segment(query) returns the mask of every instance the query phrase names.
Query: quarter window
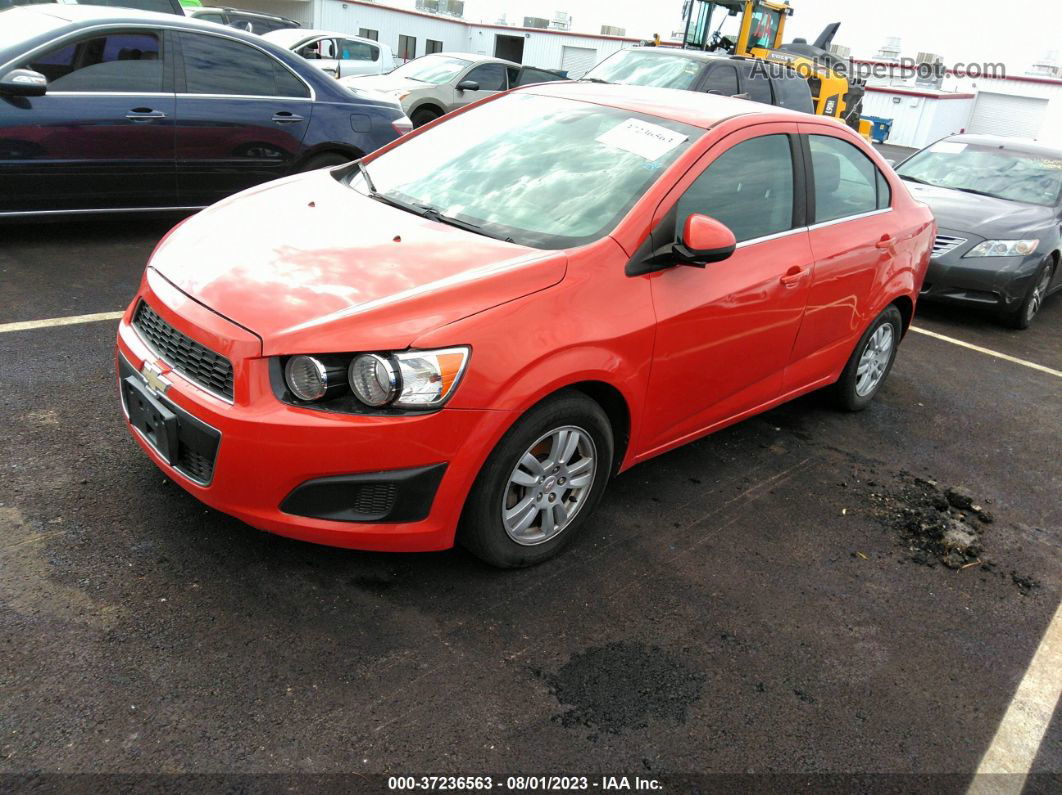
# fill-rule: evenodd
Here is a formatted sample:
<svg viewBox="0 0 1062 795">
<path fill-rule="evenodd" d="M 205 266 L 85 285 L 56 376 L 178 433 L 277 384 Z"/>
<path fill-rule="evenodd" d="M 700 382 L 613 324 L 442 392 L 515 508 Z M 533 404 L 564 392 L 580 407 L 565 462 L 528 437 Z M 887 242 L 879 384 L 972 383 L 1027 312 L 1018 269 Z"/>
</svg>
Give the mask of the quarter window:
<svg viewBox="0 0 1062 795">
<path fill-rule="evenodd" d="M 303 83 L 295 79 L 283 65 L 256 48 L 222 37 L 181 33 L 182 51 L 185 69 L 186 91 L 192 94 L 301 97 L 309 97 L 309 91 Z"/>
<path fill-rule="evenodd" d="M 162 91 L 163 75 L 159 34 L 151 32 L 124 31 L 95 37 L 49 50 L 23 65 L 43 74 L 49 79 L 49 92 L 119 92 L 156 93 Z"/>
<path fill-rule="evenodd" d="M 682 196 L 677 205 L 677 229 L 683 230 L 687 216 L 696 213 L 711 216 L 731 229 L 739 243 L 793 229 L 794 174 L 789 137 L 785 135 L 769 135 L 739 143 L 713 161 Z"/>
<path fill-rule="evenodd" d="M 499 63 L 489 63 L 480 65 L 469 72 L 463 79 L 478 82 L 480 91 L 504 91 L 507 87 L 506 65 Z"/>
<path fill-rule="evenodd" d="M 888 185 L 874 164 L 853 144 L 831 136 L 811 135 L 809 139 L 815 187 L 815 223 L 822 223 L 874 211 L 889 204 Z M 879 201 L 880 181 L 884 183 L 884 196 Z"/>
<path fill-rule="evenodd" d="M 710 70 L 702 90 L 708 93 L 714 93 L 726 96 L 733 96 L 739 93 L 738 86 L 737 71 L 732 65 L 717 65 Z"/>
<path fill-rule="evenodd" d="M 759 69 L 755 65 L 746 76 L 744 93 L 747 93 L 752 101 L 760 102 L 766 104 L 773 104 L 773 102 L 769 78 Z"/>
<path fill-rule="evenodd" d="M 807 81 L 801 78 L 798 74 L 787 71 L 784 77 L 772 78 L 778 105 L 785 108 L 813 114 L 814 109 L 809 86 Z"/>
</svg>

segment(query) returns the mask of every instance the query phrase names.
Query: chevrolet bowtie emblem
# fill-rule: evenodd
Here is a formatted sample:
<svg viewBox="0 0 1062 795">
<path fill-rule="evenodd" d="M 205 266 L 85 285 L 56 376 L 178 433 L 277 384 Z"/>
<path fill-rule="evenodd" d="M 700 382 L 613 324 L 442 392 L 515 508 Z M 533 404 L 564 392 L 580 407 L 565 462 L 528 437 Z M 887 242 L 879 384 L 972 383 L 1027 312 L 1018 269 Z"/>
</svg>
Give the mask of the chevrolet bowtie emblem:
<svg viewBox="0 0 1062 795">
<path fill-rule="evenodd" d="M 145 361 L 140 372 L 150 390 L 155 393 L 160 395 L 165 393 L 171 385 L 171 382 L 163 376 L 160 368 L 156 365 L 150 362 Z"/>
</svg>

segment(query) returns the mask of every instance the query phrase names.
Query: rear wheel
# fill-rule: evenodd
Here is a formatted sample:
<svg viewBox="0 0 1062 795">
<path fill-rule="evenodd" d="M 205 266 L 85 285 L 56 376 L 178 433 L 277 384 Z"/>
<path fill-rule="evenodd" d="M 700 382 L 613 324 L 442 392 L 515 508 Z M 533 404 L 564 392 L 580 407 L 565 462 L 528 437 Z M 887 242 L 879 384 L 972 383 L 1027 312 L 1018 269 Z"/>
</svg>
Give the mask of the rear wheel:
<svg viewBox="0 0 1062 795">
<path fill-rule="evenodd" d="M 835 387 L 836 398 L 842 408 L 849 411 L 860 411 L 866 408 L 876 395 L 887 378 L 895 359 L 902 332 L 902 317 L 896 305 L 890 305 L 875 320 L 861 338 Z"/>
<path fill-rule="evenodd" d="M 609 420 L 598 404 L 578 391 L 565 391 L 528 411 L 506 434 L 485 463 L 468 498 L 459 535 L 460 542 L 483 561 L 505 569 L 535 565 L 555 555 L 570 539 L 591 513 L 605 489 L 612 468 L 613 438 Z"/>
<path fill-rule="evenodd" d="M 1054 265 L 1049 258 L 1041 266 L 1023 302 L 1016 312 L 1006 317 L 1009 324 L 1014 328 L 1022 330 L 1027 329 L 1038 314 L 1047 296 L 1048 289 L 1052 278 Z"/>
</svg>

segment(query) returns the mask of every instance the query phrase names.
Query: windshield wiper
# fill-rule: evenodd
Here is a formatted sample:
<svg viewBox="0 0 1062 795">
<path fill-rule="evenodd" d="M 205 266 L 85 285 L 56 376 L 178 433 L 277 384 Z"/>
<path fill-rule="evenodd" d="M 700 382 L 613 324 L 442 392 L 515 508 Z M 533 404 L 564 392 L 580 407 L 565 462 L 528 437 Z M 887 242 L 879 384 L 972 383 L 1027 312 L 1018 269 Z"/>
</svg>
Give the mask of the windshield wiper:
<svg viewBox="0 0 1062 795">
<path fill-rule="evenodd" d="M 360 159 L 356 162 L 360 172 L 363 177 L 370 192 L 370 195 L 376 197 L 378 193 L 366 167 Z"/>
<path fill-rule="evenodd" d="M 429 205 L 418 204 L 413 206 L 420 208 L 420 215 L 430 220 L 449 225 L 469 231 L 478 234 L 512 243 L 515 242 L 511 237 L 505 237 L 487 232 L 480 226 L 444 214 L 436 208 Z"/>
</svg>

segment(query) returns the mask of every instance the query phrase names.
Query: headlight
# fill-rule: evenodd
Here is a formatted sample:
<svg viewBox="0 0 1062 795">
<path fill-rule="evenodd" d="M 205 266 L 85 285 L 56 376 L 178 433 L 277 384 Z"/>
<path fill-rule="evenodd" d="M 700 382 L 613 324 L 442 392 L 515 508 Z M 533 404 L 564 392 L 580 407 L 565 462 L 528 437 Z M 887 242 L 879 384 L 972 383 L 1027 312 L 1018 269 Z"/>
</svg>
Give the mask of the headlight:
<svg viewBox="0 0 1062 795">
<path fill-rule="evenodd" d="M 363 354 L 355 357 L 351 363 L 348 374 L 351 388 L 357 398 L 368 406 L 377 407 L 385 405 L 393 400 L 397 392 L 397 375 L 395 367 L 387 358 L 374 354 Z"/>
<path fill-rule="evenodd" d="M 300 355 L 290 358 L 285 368 L 285 380 L 289 389 L 301 401 L 317 401 L 329 394 L 341 391 L 345 388 L 345 368 L 342 362 L 338 362 L 331 357 L 319 357 Z"/>
<path fill-rule="evenodd" d="M 994 257 L 1025 256 L 1035 252 L 1040 241 L 1036 239 L 1028 240 L 990 240 L 982 242 L 968 252 L 964 257 Z"/>
<path fill-rule="evenodd" d="M 393 405 L 404 408 L 430 408 L 442 405 L 449 398 L 463 373 L 468 357 L 469 349 L 461 347 L 432 351 L 405 352 L 393 355 L 399 367 L 399 383 L 400 391 Z"/>
</svg>

